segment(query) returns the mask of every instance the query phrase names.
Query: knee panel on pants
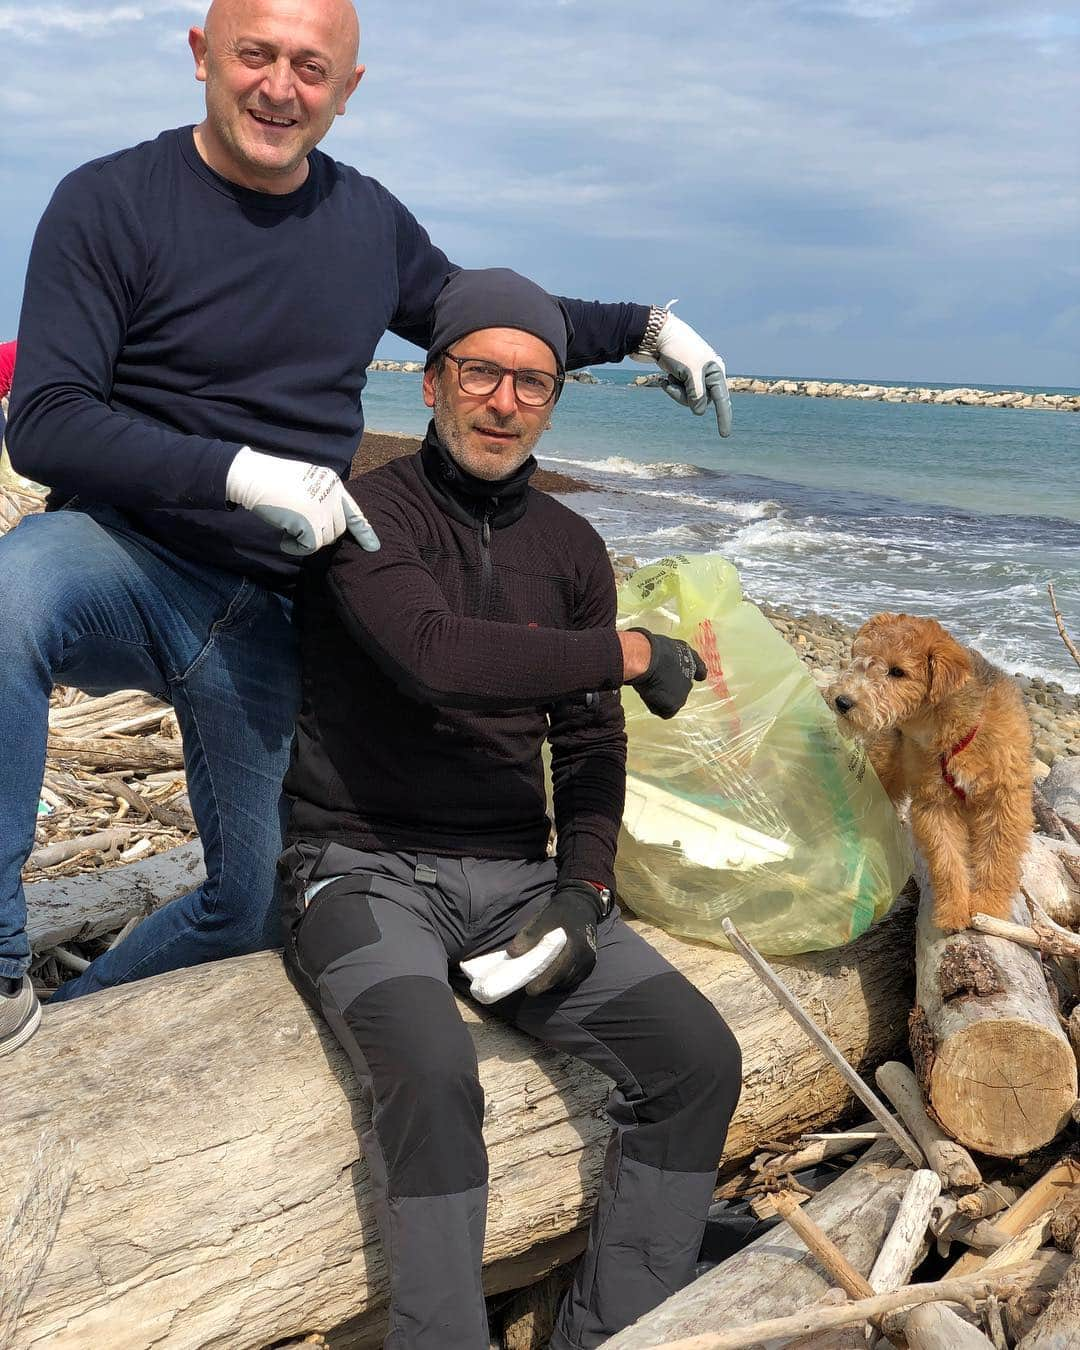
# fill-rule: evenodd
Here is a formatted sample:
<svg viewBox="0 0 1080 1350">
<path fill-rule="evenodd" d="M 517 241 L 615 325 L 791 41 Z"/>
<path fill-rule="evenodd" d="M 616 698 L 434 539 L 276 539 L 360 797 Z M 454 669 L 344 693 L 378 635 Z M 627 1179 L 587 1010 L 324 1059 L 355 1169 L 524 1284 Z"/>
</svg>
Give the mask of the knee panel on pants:
<svg viewBox="0 0 1080 1350">
<path fill-rule="evenodd" d="M 487 1157 L 482 1135 L 484 1100 L 472 1038 L 464 1025 L 449 986 L 427 976 L 404 976 L 382 981 L 355 998 L 344 1011 L 344 1018 L 364 1056 L 373 1100 L 372 1121 L 386 1168 L 388 1193 L 392 1197 L 452 1195 L 487 1183 Z"/>
<path fill-rule="evenodd" d="M 634 1079 L 631 1084 L 618 1083 L 634 1113 L 638 1125 L 623 1138 L 627 1155 L 651 1166 L 675 1171 L 708 1172 L 717 1167 L 741 1087 L 741 1054 L 737 1041 L 714 1006 L 679 973 L 668 971 L 635 985 L 585 1018 L 581 1025 L 609 1046 Z"/>
</svg>

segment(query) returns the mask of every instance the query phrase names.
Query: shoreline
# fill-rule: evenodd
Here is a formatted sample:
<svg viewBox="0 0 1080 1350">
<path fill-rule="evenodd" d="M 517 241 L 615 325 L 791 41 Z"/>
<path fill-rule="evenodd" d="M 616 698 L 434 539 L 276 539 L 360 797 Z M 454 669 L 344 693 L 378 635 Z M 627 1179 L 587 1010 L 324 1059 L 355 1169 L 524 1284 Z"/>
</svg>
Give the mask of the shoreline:
<svg viewBox="0 0 1080 1350">
<path fill-rule="evenodd" d="M 924 386 L 887 385 L 808 379 L 764 379 L 756 377 L 728 375 L 728 385 L 730 393 L 741 393 L 818 398 L 834 398 L 891 403 L 915 403 L 940 406 L 966 406 L 1080 413 L 1080 394 L 1048 392 L 1033 393 L 1023 390 L 988 390 L 976 387 L 956 386 L 941 389 Z M 371 362 L 368 369 L 381 372 L 416 373 L 423 371 L 423 363 L 377 359 Z M 644 388 L 662 384 L 666 378 L 661 372 L 638 375 L 628 383 L 630 388 Z M 567 373 L 567 379 L 577 383 L 598 384 L 599 380 L 586 369 Z"/>
<path fill-rule="evenodd" d="M 855 629 L 826 614 L 760 602 L 747 595 L 803 660 L 820 687 L 832 679 L 849 646 Z M 1058 755 L 1080 755 L 1080 696 L 1067 693 L 1059 682 L 1009 671 L 1021 689 L 1031 719 L 1037 760 L 1049 767 Z M 365 473 L 399 456 L 416 452 L 421 439 L 410 436 L 366 431 L 353 463 L 353 474 Z M 562 495 L 585 491 L 611 491 L 604 487 L 551 470 L 539 469 L 531 481 L 537 489 Z M 612 557 L 617 577 L 625 576 L 637 566 L 636 560 L 626 554 Z"/>
</svg>

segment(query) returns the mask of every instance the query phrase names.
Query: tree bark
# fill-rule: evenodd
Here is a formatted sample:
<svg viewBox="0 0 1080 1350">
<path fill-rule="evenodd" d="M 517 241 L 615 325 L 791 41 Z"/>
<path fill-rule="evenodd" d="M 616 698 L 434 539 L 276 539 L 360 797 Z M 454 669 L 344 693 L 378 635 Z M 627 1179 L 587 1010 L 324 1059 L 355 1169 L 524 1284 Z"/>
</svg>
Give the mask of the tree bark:
<svg viewBox="0 0 1080 1350">
<path fill-rule="evenodd" d="M 75 1141 L 76 1179 L 47 1262 L 26 1303 L 11 1350 L 106 1344 L 113 1350 L 134 1350 L 167 1343 L 171 1350 L 244 1350 L 344 1322 L 385 1299 L 386 1276 L 357 1136 L 357 1090 L 341 1050 L 290 988 L 276 955 L 263 953 L 138 982 L 51 1009 L 5 1079 L 3 1166 L 0 1170 L 0 1217 L 8 1212 L 43 1128 Z M 485 1130 L 491 1165 L 491 1199 L 485 1257 L 491 1285 L 506 1281 L 507 1264 L 529 1267 L 532 1248 L 574 1236 L 589 1217 L 608 1130 L 603 1114 L 609 1083 L 567 1055 L 546 1051 L 492 1017 L 463 1004 L 463 1017 L 475 1037 L 487 1104 Z M 764 1138 L 819 1127 L 848 1107 L 851 1095 L 730 952 L 684 942 L 635 923 L 723 1011 L 740 1040 L 745 1062 L 744 1092 L 724 1157 L 748 1157 Z M 784 961 L 785 980 L 822 1016 L 845 1055 L 867 1073 L 895 1052 L 910 998 L 910 913 L 900 910 L 847 948 Z"/>
<path fill-rule="evenodd" d="M 1048 1144 L 1071 1119 L 1070 1111 L 1077 1098 L 1077 1061 L 1049 999 L 1039 955 L 1006 940 L 973 934 L 945 935 L 931 920 L 932 891 L 924 860 L 919 856 L 915 867 L 921 895 L 917 933 L 916 960 L 918 1010 L 913 1024 L 912 1047 L 920 1086 L 933 1114 L 947 1132 L 967 1147 L 996 1156 L 1015 1157 Z M 1026 906 L 1016 897 L 1013 918 L 1027 922 Z"/>
</svg>

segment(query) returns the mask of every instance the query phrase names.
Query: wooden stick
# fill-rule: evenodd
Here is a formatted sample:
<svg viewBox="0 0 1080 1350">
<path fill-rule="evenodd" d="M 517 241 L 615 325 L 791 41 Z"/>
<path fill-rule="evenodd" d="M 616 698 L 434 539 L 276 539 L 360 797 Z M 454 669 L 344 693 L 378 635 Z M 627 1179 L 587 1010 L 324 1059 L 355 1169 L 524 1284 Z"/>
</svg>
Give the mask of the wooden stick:
<svg viewBox="0 0 1080 1350">
<path fill-rule="evenodd" d="M 763 1173 L 794 1172 L 806 1167 L 815 1165 L 831 1158 L 858 1151 L 883 1137 L 883 1131 L 875 1135 L 865 1134 L 854 1139 L 849 1136 L 821 1136 L 816 1142 L 808 1143 L 803 1147 L 771 1156 L 763 1154 L 751 1164 L 752 1170 Z"/>
<path fill-rule="evenodd" d="M 922 1095 L 914 1074 L 907 1066 L 894 1060 L 880 1066 L 876 1072 L 876 1081 L 920 1146 L 930 1167 L 937 1173 L 945 1190 L 981 1185 L 982 1178 L 978 1168 L 970 1154 L 963 1146 L 947 1136 L 927 1114 Z"/>
<path fill-rule="evenodd" d="M 898 1288 L 908 1281 L 917 1263 L 927 1237 L 931 1208 L 941 1191 L 941 1181 L 935 1170 L 919 1169 L 912 1176 L 899 1206 L 891 1229 L 868 1276 L 868 1283 L 874 1291 L 880 1293 Z"/>
<path fill-rule="evenodd" d="M 110 942 L 107 950 L 111 950 L 118 946 L 142 920 L 144 916 L 140 914 L 136 914 L 129 919 Z"/>
<path fill-rule="evenodd" d="M 1066 1158 L 1051 1168 L 1040 1178 L 1003 1214 L 995 1217 L 995 1226 L 1012 1237 L 1021 1233 L 1034 1222 L 1051 1213 L 1069 1189 L 1080 1184 L 1080 1161 Z M 949 1277 L 962 1277 L 984 1268 L 984 1258 L 970 1251 L 958 1260 L 949 1273 Z M 1003 1248 L 993 1255 L 1000 1258 Z"/>
<path fill-rule="evenodd" d="M 61 946 L 55 946 L 47 954 L 55 959 L 59 964 L 76 973 L 81 973 L 87 969 L 90 962 L 84 958 L 80 957 Z"/>
<path fill-rule="evenodd" d="M 918 1146 L 901 1124 L 893 1117 L 824 1033 L 803 1009 L 791 992 L 751 944 L 744 939 L 730 919 L 724 918 L 720 926 L 731 944 L 834 1067 L 852 1090 L 883 1126 L 886 1132 L 918 1168 L 923 1165 L 924 1157 Z"/>
<path fill-rule="evenodd" d="M 790 1225 L 831 1278 L 853 1298 L 870 1298 L 875 1291 L 865 1278 L 849 1263 L 841 1251 L 815 1222 L 802 1210 L 799 1198 L 787 1192 L 781 1192 L 772 1197 L 778 1214 Z"/>
<path fill-rule="evenodd" d="M 1004 1271 L 981 1272 L 965 1277 L 909 1286 L 837 1307 L 819 1307 L 785 1317 L 772 1319 L 717 1333 L 708 1333 L 663 1344 L 656 1350 L 746 1350 L 763 1342 L 788 1339 L 869 1321 L 897 1309 L 937 1302 L 967 1302 L 986 1298 L 991 1292 L 1002 1293 L 1041 1267 L 1026 1263 Z"/>
<path fill-rule="evenodd" d="M 1006 1335 L 1000 1300 L 995 1294 L 991 1294 L 987 1300 L 984 1312 L 984 1319 L 988 1335 L 996 1350 L 1009 1350 L 1009 1344 Z"/>
<path fill-rule="evenodd" d="M 1005 939 L 1050 955 L 1080 958 L 1080 937 L 1059 928 L 1052 929 L 1040 925 L 1029 927 L 977 912 L 971 916 L 970 927 L 977 932 L 998 938 Z"/>
<path fill-rule="evenodd" d="M 129 827 L 120 827 L 89 834 L 66 840 L 60 840 L 36 850 L 31 854 L 27 862 L 28 868 L 40 870 L 65 862 L 85 851 L 116 852 L 127 844 L 132 832 Z"/>
<path fill-rule="evenodd" d="M 1011 1206 L 1019 1197 L 1020 1192 L 1015 1187 L 1003 1182 L 984 1183 L 975 1191 L 959 1198 L 956 1203 L 959 1212 L 971 1218 L 988 1218 Z"/>
<path fill-rule="evenodd" d="M 855 1143 L 872 1142 L 881 1138 L 884 1133 L 883 1127 L 871 1123 L 859 1129 L 845 1131 L 827 1132 L 805 1132 L 800 1137 L 800 1145 L 806 1145 L 817 1142 L 848 1142 Z"/>
<path fill-rule="evenodd" d="M 1067 649 L 1079 667 L 1080 665 L 1080 652 L 1070 638 L 1065 628 L 1063 618 L 1058 608 L 1052 582 L 1047 582 L 1047 588 L 1051 603 L 1052 609 L 1059 633 Z"/>
<path fill-rule="evenodd" d="M 1028 1261 L 1048 1238 L 1053 1214 L 1051 1210 L 1040 1215 L 1004 1244 L 987 1257 L 980 1269 L 985 1272 L 1001 1269 L 1021 1261 Z"/>
</svg>

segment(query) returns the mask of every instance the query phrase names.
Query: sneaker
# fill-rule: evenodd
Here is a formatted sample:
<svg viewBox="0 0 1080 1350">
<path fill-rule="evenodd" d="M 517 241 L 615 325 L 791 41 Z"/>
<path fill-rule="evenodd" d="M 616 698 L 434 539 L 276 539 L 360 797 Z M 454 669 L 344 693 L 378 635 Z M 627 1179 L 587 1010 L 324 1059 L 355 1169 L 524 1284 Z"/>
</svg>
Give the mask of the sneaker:
<svg viewBox="0 0 1080 1350">
<path fill-rule="evenodd" d="M 24 975 L 19 979 L 8 979 L 0 976 L 0 1057 L 15 1050 L 28 1041 L 37 1029 L 41 1019 L 41 1007 L 28 975 Z"/>
</svg>

